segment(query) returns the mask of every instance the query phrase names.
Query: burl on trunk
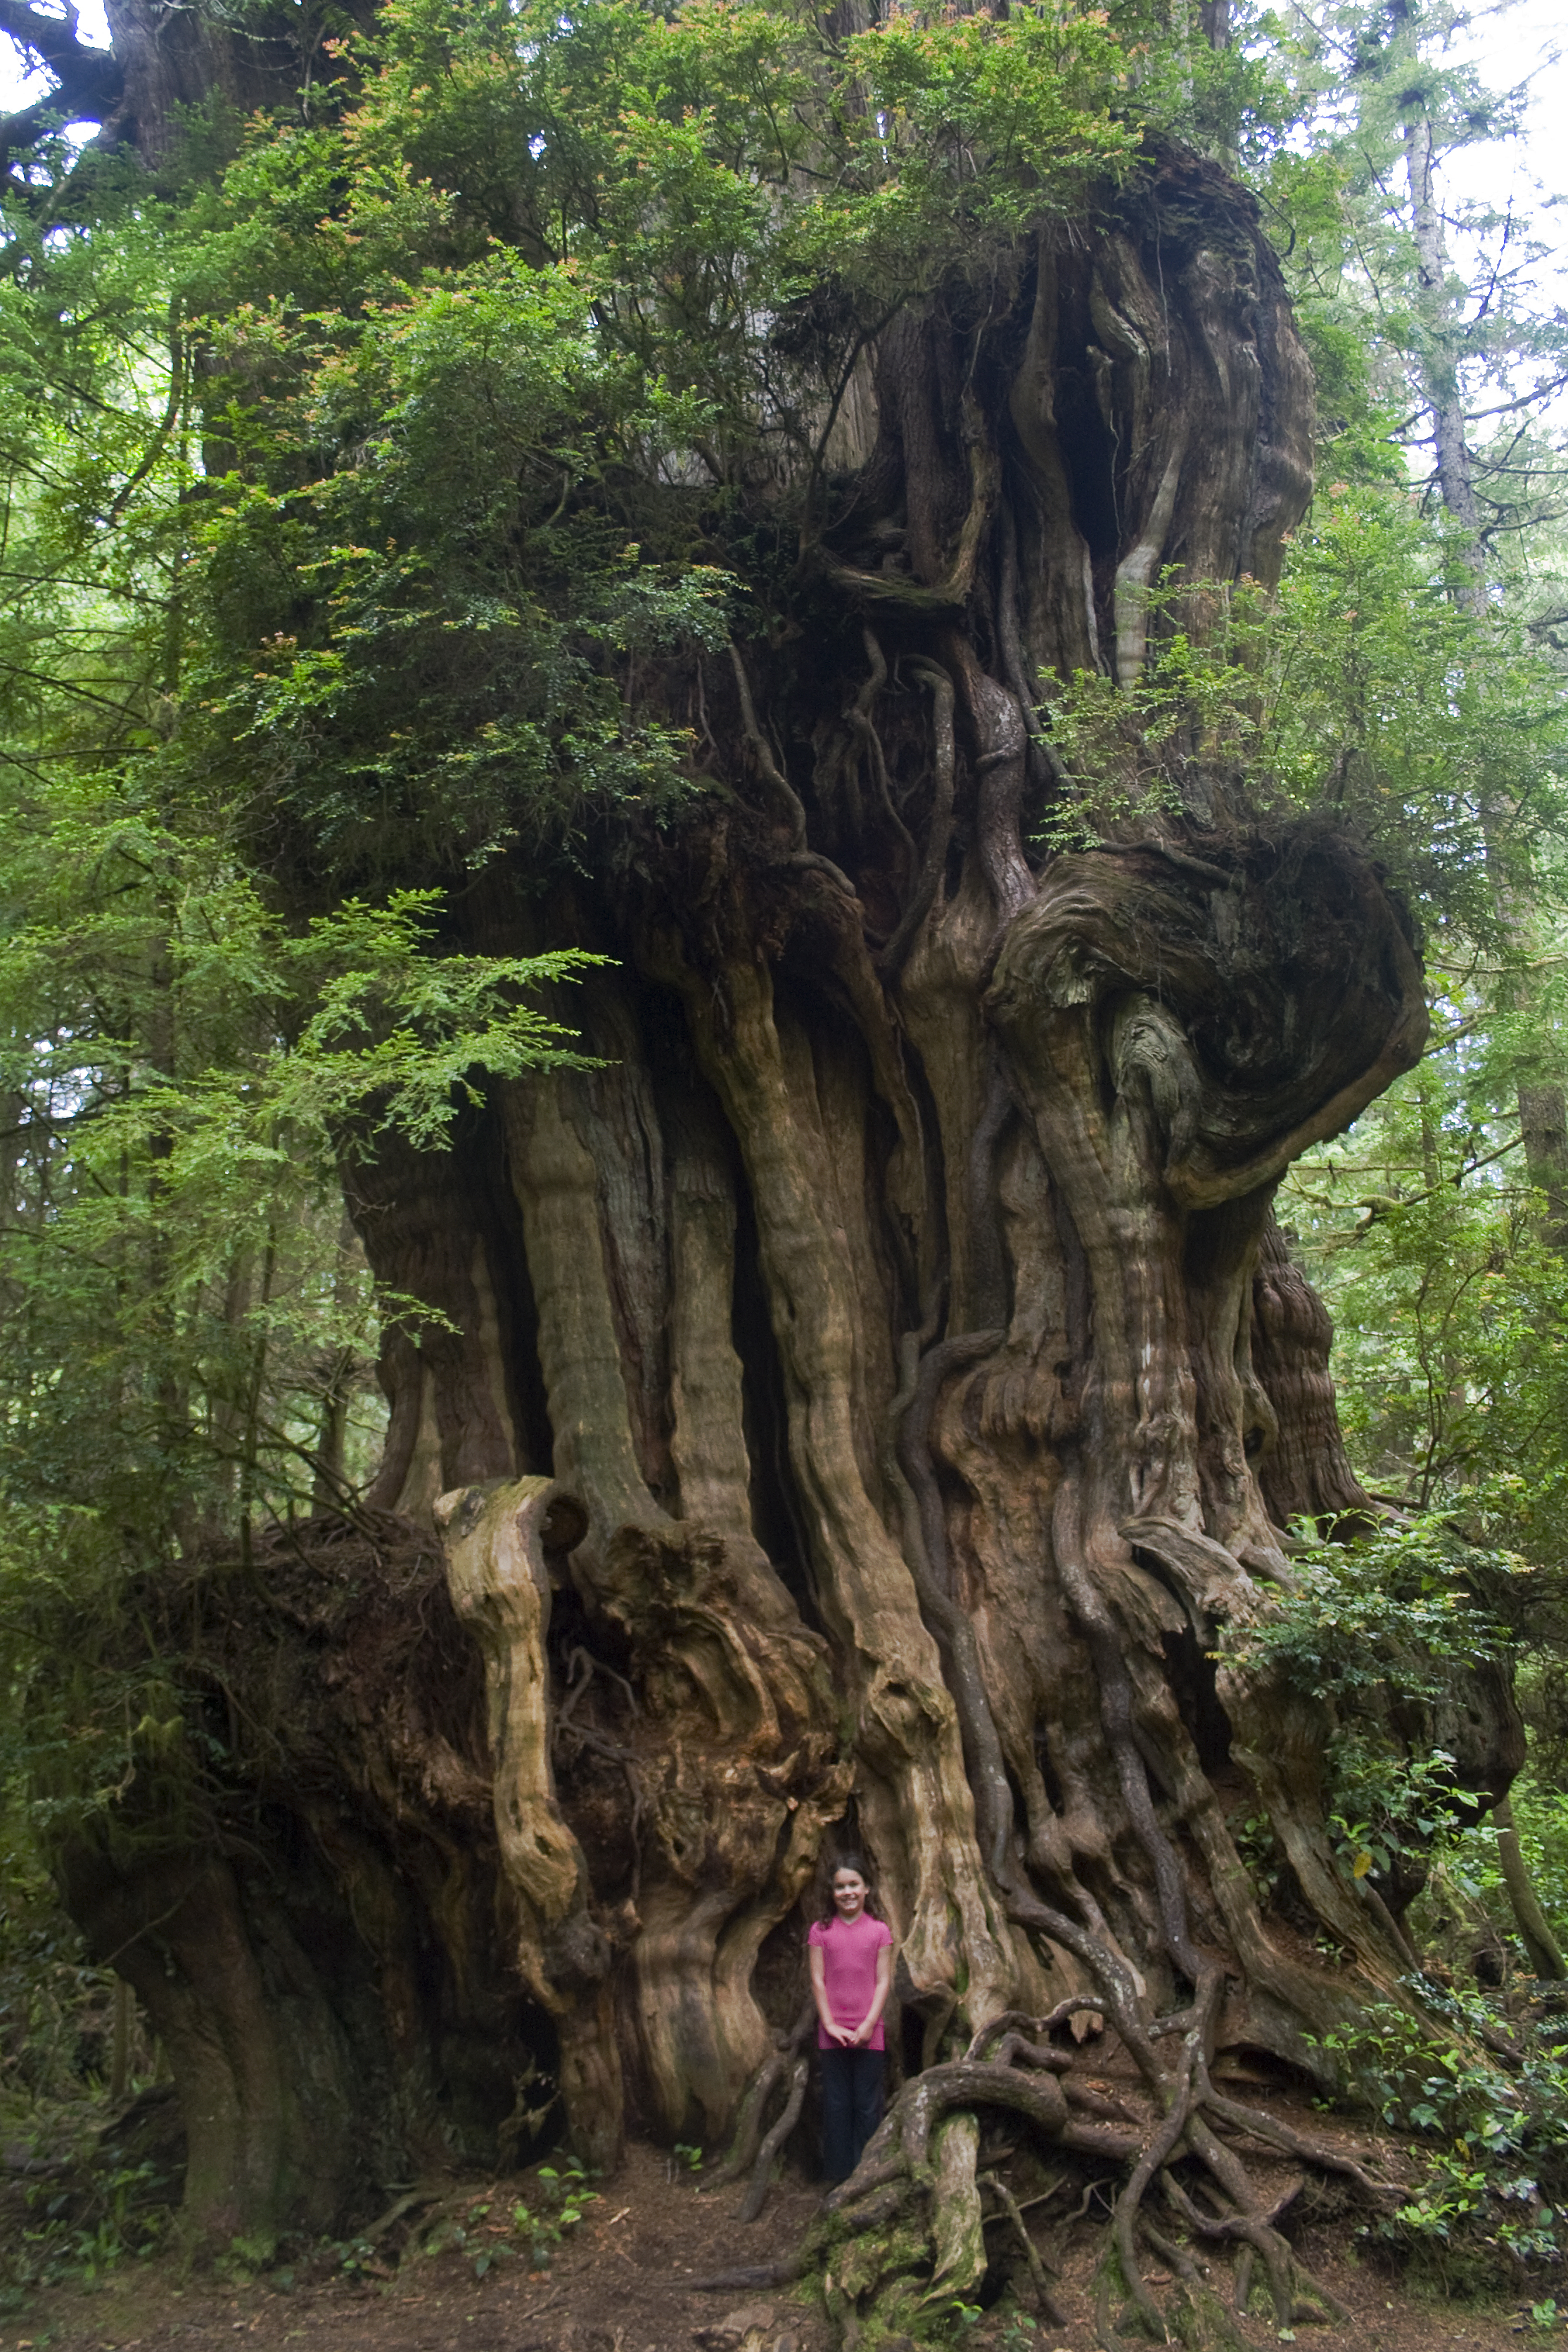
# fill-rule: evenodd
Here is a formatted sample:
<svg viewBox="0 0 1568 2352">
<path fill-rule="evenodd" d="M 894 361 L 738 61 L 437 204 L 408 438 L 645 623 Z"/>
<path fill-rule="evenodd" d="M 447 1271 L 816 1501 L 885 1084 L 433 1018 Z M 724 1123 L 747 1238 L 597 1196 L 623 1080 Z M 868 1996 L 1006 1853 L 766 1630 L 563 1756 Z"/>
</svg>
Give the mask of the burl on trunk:
<svg viewBox="0 0 1568 2352">
<path fill-rule="evenodd" d="M 1316 2069 L 1311 2042 L 1406 1966 L 1390 1910 L 1336 1867 L 1322 1822 L 1323 1713 L 1223 1657 L 1221 1633 L 1267 1614 L 1291 1580 L 1282 1519 L 1364 1504 L 1339 1448 L 1319 1318 L 1271 1224 L 1271 1193 L 1293 1154 L 1338 1129 L 1420 1054 L 1427 1015 L 1410 928 L 1355 846 L 1322 826 L 1260 820 L 1239 780 L 1178 743 L 1156 794 L 1069 853 L 1040 843 L 1069 787 L 1049 738 L 1053 683 L 1079 670 L 1137 679 L 1155 577 L 1270 586 L 1309 489 L 1311 380 L 1250 203 L 1214 168 L 1167 152 L 1089 221 L 1051 225 L 1009 257 L 1002 289 L 954 288 L 883 332 L 835 428 L 790 627 L 669 681 L 673 715 L 699 714 L 709 789 L 647 855 L 535 897 L 502 860 L 461 901 L 469 946 L 509 952 L 571 943 L 612 957 L 560 1005 L 600 1068 L 497 1087 L 444 1159 L 394 1147 L 348 1167 L 349 1199 L 377 1276 L 434 1313 L 385 1344 L 392 1433 L 369 1530 L 399 1526 L 432 1640 L 470 1648 L 465 1679 L 377 1683 L 341 1610 L 320 1642 L 341 1687 L 405 1709 L 402 1748 L 367 1699 L 360 1735 L 323 1738 L 257 1699 L 286 1755 L 266 1773 L 272 1844 L 309 1850 L 309 1870 L 264 1895 L 266 1870 L 236 1853 L 209 1901 L 234 1969 L 185 1969 L 181 1910 L 127 1945 L 131 1915 L 172 1899 L 160 1878 L 116 1890 L 101 1923 L 193 2082 L 215 2082 L 207 2043 L 264 2053 L 275 2095 L 235 2069 L 209 2095 L 274 2113 L 268 2189 L 213 2146 L 200 2193 L 214 2214 L 299 2207 L 309 2101 L 288 2070 L 354 2036 L 375 2057 L 354 2093 L 390 2150 L 453 2116 L 458 2028 L 490 2016 L 514 2078 L 543 2053 L 572 2145 L 606 2165 L 628 2126 L 756 2147 L 803 1989 L 801 1896 L 822 1848 L 848 1826 L 873 1858 L 894 1934 L 909 2084 L 843 2209 L 861 2218 L 829 2270 L 840 2315 L 967 2292 L 982 2264 L 972 2114 L 999 2102 L 1057 2142 L 1124 2164 L 1116 2235 L 1124 2289 L 1138 2303 L 1142 2189 L 1179 2154 L 1290 2314 L 1301 2286 L 1227 2139 L 1240 2116 L 1207 2072 L 1217 2048 L 1242 2044 Z M 1134 2055 L 1149 2116 L 1136 2127 L 1089 2111 L 1051 2036 L 1070 2014 L 1100 2018 Z M 1288 1859 L 1291 1919 L 1264 1909 L 1231 1822 L 1265 1812 Z M 308 1953 L 306 1882 L 319 1917 L 358 1958 L 289 1961 L 316 2038 L 279 2036 L 285 1949 Z M 1499 1795 L 1518 1759 L 1502 1694 L 1466 1771 Z M 518 2132 L 505 2081 L 464 2128 Z M 445 1585 L 412 1531 L 438 1527 Z"/>
</svg>

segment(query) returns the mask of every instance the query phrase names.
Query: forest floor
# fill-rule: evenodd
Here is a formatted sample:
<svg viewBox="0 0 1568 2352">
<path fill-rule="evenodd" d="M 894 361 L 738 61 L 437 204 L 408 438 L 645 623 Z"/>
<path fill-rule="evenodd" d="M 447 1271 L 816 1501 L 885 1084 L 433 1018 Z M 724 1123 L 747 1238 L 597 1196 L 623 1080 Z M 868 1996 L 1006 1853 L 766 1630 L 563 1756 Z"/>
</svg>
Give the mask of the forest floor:
<svg viewBox="0 0 1568 2352">
<path fill-rule="evenodd" d="M 0 2352 L 216 2352 L 223 2346 L 261 2352 L 831 2352 L 834 2336 L 820 2308 L 789 2292 L 704 2292 L 695 2283 L 713 2272 L 777 2261 L 795 2244 L 816 2210 L 821 2187 L 787 2174 L 753 2226 L 738 2222 L 744 2184 L 707 2192 L 664 2151 L 637 2145 L 542 2271 L 507 2261 L 476 2277 L 475 2263 L 518 2198 L 538 2192 L 530 2178 L 466 2187 L 444 2208 L 471 2220 L 467 2246 L 386 2265 L 389 2276 L 345 2274 L 340 2250 L 326 2250 L 267 2276 L 238 2282 L 183 2271 L 168 2257 L 111 2265 L 98 2284 L 49 2287 L 0 2317 Z M 1563 2324 L 1540 2326 L 1530 2303 L 1453 2301 L 1355 2253 L 1348 2221 L 1305 2227 L 1296 2235 L 1299 2254 L 1351 2314 L 1350 2325 L 1297 2325 L 1305 2352 L 1426 2352 L 1437 2347 L 1488 2352 L 1552 2341 Z M 1009 2295 L 954 2339 L 964 2352 L 1092 2352 L 1092 2279 L 1103 2233 L 1092 2216 L 1040 2234 L 1063 2318 L 1024 2325 Z M 1398 2156 L 1365 2133 L 1343 2128 L 1343 2147 L 1375 2164 Z M 1273 2330 L 1254 2315 L 1249 2333 L 1261 2345 L 1274 2340 Z M 1544 2304 L 1552 2288 L 1544 2282 L 1532 2292 Z"/>
</svg>

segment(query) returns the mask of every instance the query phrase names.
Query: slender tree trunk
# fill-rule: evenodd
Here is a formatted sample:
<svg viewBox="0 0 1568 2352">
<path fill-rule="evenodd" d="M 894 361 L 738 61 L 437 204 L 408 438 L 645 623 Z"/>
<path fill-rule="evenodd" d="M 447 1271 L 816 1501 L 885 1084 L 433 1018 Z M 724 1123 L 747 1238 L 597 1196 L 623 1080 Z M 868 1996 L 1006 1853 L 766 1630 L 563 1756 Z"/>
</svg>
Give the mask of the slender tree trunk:
<svg viewBox="0 0 1568 2352">
<path fill-rule="evenodd" d="M 1406 168 L 1420 289 L 1422 381 L 1433 419 L 1437 480 L 1444 508 L 1458 529 L 1464 576 L 1454 593 L 1461 607 L 1484 626 L 1491 617 L 1479 509 L 1473 484 L 1458 362 L 1458 325 L 1437 194 L 1430 119 L 1423 109 L 1411 116 L 1405 128 Z M 1568 1169 L 1568 1133 L 1564 1132 L 1562 1087 L 1553 1084 L 1531 1086 L 1521 1075 L 1517 1087 L 1517 1103 L 1529 1178 L 1546 1196 L 1545 1231 L 1555 1247 L 1565 1230 L 1564 1175 Z M 1531 1886 L 1507 1803 L 1493 1811 L 1509 1895 L 1521 1938 L 1538 1973 L 1561 1979 L 1564 1964 Z M 1499 843 L 1508 810 L 1485 803 L 1482 814 L 1496 866 L 1494 896 L 1502 927 L 1517 950 L 1527 944 L 1528 922 L 1502 871 Z"/>
<path fill-rule="evenodd" d="M 1466 439 L 1466 419 L 1458 370 L 1458 323 L 1437 190 L 1431 121 L 1424 108 L 1411 114 L 1404 129 L 1406 177 L 1417 262 L 1421 378 L 1433 422 L 1436 479 L 1444 508 L 1460 532 L 1458 552 L 1467 576 L 1456 592 L 1458 601 L 1477 618 L 1485 618 L 1489 606 L 1479 511 Z"/>
<path fill-rule="evenodd" d="M 329 1511 L 340 1507 L 346 1492 L 345 1471 L 349 1418 L 356 1371 L 356 1357 L 352 1347 L 335 1340 L 322 1362 L 320 1415 L 317 1434 L 312 1491 L 317 1507 Z M 345 1209 L 340 1221 L 334 1267 L 331 1318 L 335 1331 L 342 1330 L 347 1313 L 358 1243 L 350 1218 Z"/>
<path fill-rule="evenodd" d="M 1568 1975 L 1562 1949 L 1542 1908 L 1521 1849 L 1511 1801 L 1506 1800 L 1492 1809 L 1492 1819 L 1497 1831 L 1499 1856 L 1519 1930 L 1534 1972 L 1540 1978 L 1560 1980 Z"/>
<path fill-rule="evenodd" d="M 1521 1083 L 1517 1092 L 1526 1166 L 1531 1184 L 1543 1196 L 1543 1213 L 1540 1221 L 1541 1236 L 1546 1246 L 1561 1254 L 1568 1249 L 1568 1108 L 1563 1087 L 1554 1083 L 1528 1086 Z"/>
</svg>

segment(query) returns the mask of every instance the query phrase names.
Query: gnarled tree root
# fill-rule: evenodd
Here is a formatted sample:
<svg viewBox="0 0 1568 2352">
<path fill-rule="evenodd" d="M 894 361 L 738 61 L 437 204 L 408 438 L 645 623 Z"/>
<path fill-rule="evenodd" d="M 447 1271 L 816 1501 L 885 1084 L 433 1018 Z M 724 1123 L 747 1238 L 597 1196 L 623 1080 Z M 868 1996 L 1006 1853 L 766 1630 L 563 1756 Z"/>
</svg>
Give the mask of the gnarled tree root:
<svg viewBox="0 0 1568 2352">
<path fill-rule="evenodd" d="M 830 2193 L 800 2246 L 792 2275 L 819 2272 L 830 2315 L 849 2347 L 873 2305 L 880 2321 L 918 2336 L 951 2297 L 938 2212 L 952 2212 L 954 2151 L 978 2137 L 943 2130 L 948 2117 L 1001 2108 L 1051 2146 L 1124 2175 L 1096 2288 L 1095 2333 L 1103 2352 L 1127 2352 L 1127 2329 L 1143 2340 L 1252 2352 L 1246 2317 L 1256 2275 L 1265 2280 L 1278 2328 L 1305 2318 L 1344 2319 L 1341 2305 L 1303 2270 L 1277 2223 L 1303 2184 L 1304 2171 L 1261 2192 L 1249 2175 L 1238 2141 L 1350 2179 L 1372 2205 L 1401 2193 L 1334 2148 L 1214 2091 L 1204 2057 L 1218 1992 L 1215 1979 L 1182 2016 L 1180 2053 L 1137 2115 L 1071 2080 L 1071 2058 L 1045 2039 L 1071 2005 L 1045 2021 L 1007 2014 L 976 2035 L 965 2057 L 931 2067 L 904 2085 L 850 2179 Z M 1059 2324 L 1062 2318 L 1017 2199 L 994 2168 L 975 2175 L 972 2192 L 995 2200 L 984 2225 L 1004 2225 L 1019 2244 L 1041 2315 Z M 1209 2279 L 1211 2264 L 1234 2256 L 1230 2294 Z M 1148 2275 L 1147 2257 L 1165 2268 L 1169 2294 L 1163 2305 Z M 761 2273 L 725 2273 L 724 2285 L 760 2284 Z M 1146 2207 L 1156 2197 L 1166 2209 L 1157 2223 Z M 1147 2030 L 1145 2051 L 1161 2037 Z"/>
<path fill-rule="evenodd" d="M 738 2218 L 748 2224 L 760 2215 L 769 2184 L 772 2165 L 800 2117 L 804 2100 L 809 2073 L 809 2063 L 805 2057 L 797 2058 L 790 2074 L 789 2093 L 782 2112 L 763 2140 L 758 2155 L 752 2179 Z"/>
<path fill-rule="evenodd" d="M 815 2006 L 808 2000 L 790 2030 L 775 2036 L 775 2045 L 752 2074 L 739 2103 L 730 2146 L 722 2163 L 702 2185 L 704 2193 L 727 2186 L 749 2170 L 752 2179 L 738 2218 L 745 2222 L 755 2221 L 763 2209 L 775 2159 L 800 2118 L 809 2075 L 809 2062 L 804 2053 L 816 2021 Z M 780 2084 L 786 2085 L 783 2111 L 764 2136 L 764 2122 L 774 2094 Z"/>
<path fill-rule="evenodd" d="M 1043 2262 L 1025 2222 L 1019 2202 L 1006 2184 L 994 2172 L 980 2176 L 980 2186 L 988 2189 L 997 2199 L 1003 2215 L 1011 2225 L 1029 2271 L 1037 2304 L 1042 2315 L 1058 2326 L 1066 2326 L 1066 2319 L 1053 2294 L 1046 2276 Z"/>
</svg>

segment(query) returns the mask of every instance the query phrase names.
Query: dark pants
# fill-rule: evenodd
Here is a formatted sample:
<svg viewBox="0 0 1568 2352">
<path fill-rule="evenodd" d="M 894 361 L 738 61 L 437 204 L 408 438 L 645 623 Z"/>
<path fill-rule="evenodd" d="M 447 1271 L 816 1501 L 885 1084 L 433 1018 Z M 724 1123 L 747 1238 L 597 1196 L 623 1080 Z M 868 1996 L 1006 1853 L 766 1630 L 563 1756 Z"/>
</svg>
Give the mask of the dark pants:
<svg viewBox="0 0 1568 2352">
<path fill-rule="evenodd" d="M 836 2047 L 819 2051 L 822 2100 L 824 2170 L 830 2182 L 841 2182 L 852 2173 L 883 2116 L 885 2053 L 874 2049 Z"/>
</svg>

